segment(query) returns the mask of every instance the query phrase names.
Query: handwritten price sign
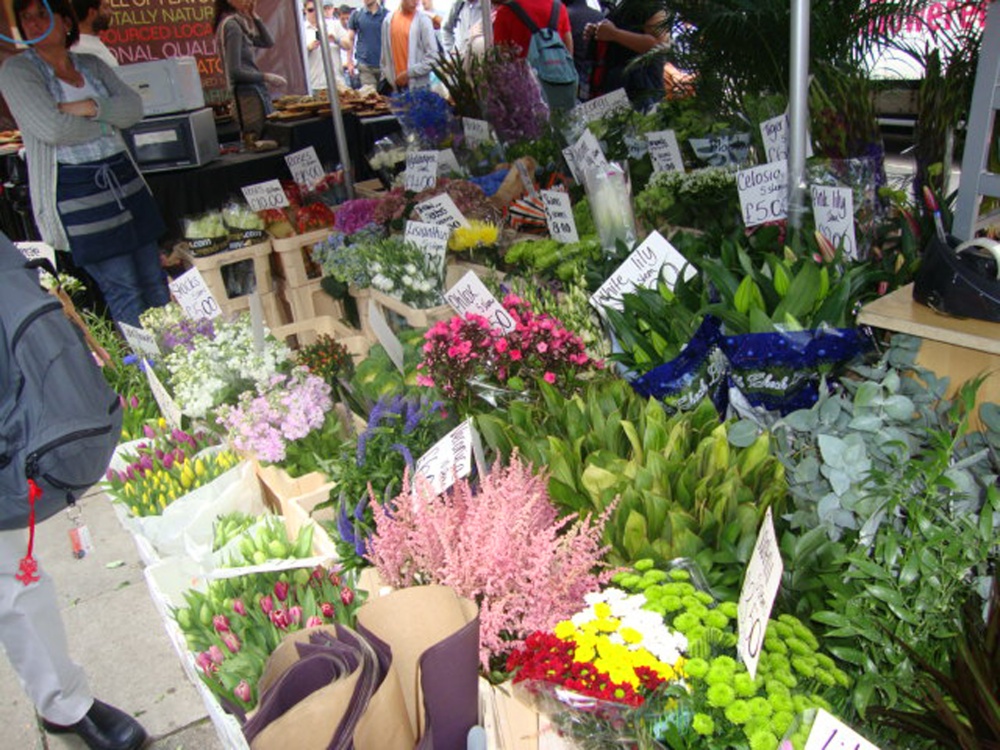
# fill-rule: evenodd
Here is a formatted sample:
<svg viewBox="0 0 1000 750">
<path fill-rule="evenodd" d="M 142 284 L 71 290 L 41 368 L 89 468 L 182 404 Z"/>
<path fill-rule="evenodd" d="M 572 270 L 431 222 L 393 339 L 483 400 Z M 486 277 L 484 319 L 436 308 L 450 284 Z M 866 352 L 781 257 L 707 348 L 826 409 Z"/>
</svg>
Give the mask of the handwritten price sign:
<svg viewBox="0 0 1000 750">
<path fill-rule="evenodd" d="M 847 726 L 823 709 L 818 709 L 814 722 L 806 742 L 804 750 L 879 750 L 878 747 Z"/>
<path fill-rule="evenodd" d="M 622 296 L 638 288 L 654 288 L 661 277 L 671 290 L 682 271 L 687 279 L 696 272 L 679 251 L 658 232 L 654 231 L 647 238 L 615 271 L 591 297 L 590 304 L 603 314 L 604 307 L 610 307 L 617 310 L 623 309 Z"/>
<path fill-rule="evenodd" d="M 682 156 L 675 132 L 671 130 L 651 132 L 646 134 L 649 150 L 654 172 L 685 171 Z"/>
<path fill-rule="evenodd" d="M 245 186 L 241 190 L 250 208 L 255 211 L 260 211 L 288 206 L 289 201 L 278 179 Z"/>
<path fill-rule="evenodd" d="M 788 191 L 787 176 L 787 162 L 780 161 L 737 172 L 736 176 L 741 208 L 745 225 L 750 227 L 783 219 L 787 216 Z"/>
<path fill-rule="evenodd" d="M 774 530 L 771 511 L 768 507 L 745 576 L 738 604 L 738 652 L 750 675 L 754 679 L 761 652 L 769 617 L 780 583 L 783 565 Z"/>
<path fill-rule="evenodd" d="M 117 324 L 130 347 L 135 354 L 141 357 L 158 359 L 160 355 L 160 350 L 158 346 L 154 335 L 149 331 L 140 327 L 135 327 L 119 321 Z"/>
<path fill-rule="evenodd" d="M 452 229 L 469 226 L 468 222 L 456 205 L 450 195 L 443 193 L 420 203 L 415 206 L 417 213 L 424 222 L 446 226 Z"/>
<path fill-rule="evenodd" d="M 858 257 L 854 218 L 853 195 L 851 188 L 829 186 L 811 185 L 811 193 L 813 212 L 817 228 L 837 249 L 842 247 L 845 257 L 857 261 Z"/>
<path fill-rule="evenodd" d="M 294 181 L 307 190 L 311 190 L 325 178 L 325 171 L 312 145 L 299 151 L 286 155 L 285 159 Z"/>
<path fill-rule="evenodd" d="M 470 313 L 482 316 L 490 323 L 491 327 L 498 329 L 505 335 L 514 330 L 515 324 L 508 312 L 492 294 L 473 271 L 469 271 L 450 289 L 446 292 L 445 299 L 460 315 L 464 316 Z"/>
<path fill-rule="evenodd" d="M 168 283 L 176 300 L 181 306 L 187 316 L 193 320 L 204 319 L 212 319 L 221 315 L 222 311 L 197 268 L 193 268 Z"/>
<path fill-rule="evenodd" d="M 545 208 L 548 227 L 550 235 L 555 239 L 561 242 L 568 243 L 578 242 L 579 238 L 573 214 L 570 205 L 569 195 L 563 191 L 549 190 L 541 190 L 540 197 Z"/>
<path fill-rule="evenodd" d="M 406 190 L 416 192 L 432 187 L 436 184 L 438 172 L 438 151 L 412 151 L 407 153 L 406 160 L 406 169 L 404 177 L 404 185 Z"/>
<path fill-rule="evenodd" d="M 470 418 L 458 426 L 439 441 L 416 462 L 415 469 L 416 475 L 422 476 L 429 482 L 434 493 L 441 494 L 451 486 L 458 479 L 469 476 L 472 469 L 474 452 L 478 461 L 481 450 L 481 445 L 477 453 L 474 446 L 479 439 Z"/>
<path fill-rule="evenodd" d="M 155 400 L 168 426 L 175 429 L 181 429 L 182 412 L 179 406 L 160 381 L 148 360 L 143 359 L 143 369 L 146 374 Z"/>
</svg>

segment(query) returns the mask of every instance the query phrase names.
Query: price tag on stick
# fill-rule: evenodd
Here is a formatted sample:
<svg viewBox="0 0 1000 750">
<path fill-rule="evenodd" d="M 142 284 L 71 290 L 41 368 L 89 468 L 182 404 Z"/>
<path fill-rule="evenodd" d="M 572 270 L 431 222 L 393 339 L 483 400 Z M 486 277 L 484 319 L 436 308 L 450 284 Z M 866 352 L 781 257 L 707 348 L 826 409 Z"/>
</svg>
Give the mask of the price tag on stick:
<svg viewBox="0 0 1000 750">
<path fill-rule="evenodd" d="M 603 315 L 604 307 L 611 307 L 617 310 L 623 309 L 622 296 L 638 288 L 655 288 L 661 277 L 670 289 L 674 288 L 677 279 L 683 270 L 686 279 L 697 273 L 677 249 L 657 231 L 653 231 L 630 255 L 600 287 L 592 296 L 590 300 L 591 305 Z"/>
<path fill-rule="evenodd" d="M 740 171 L 736 175 L 739 198 L 745 226 L 750 227 L 786 218 L 788 197 L 787 164 L 784 160 Z"/>
<path fill-rule="evenodd" d="M 169 286 L 176 300 L 189 318 L 196 320 L 205 318 L 212 319 L 221 315 L 222 311 L 197 268 L 192 268 L 185 273 L 169 282 Z"/>
<path fill-rule="evenodd" d="M 181 429 L 182 413 L 181 409 L 160 381 L 148 360 L 142 359 L 142 366 L 151 388 L 152 393 L 164 419 L 171 428 Z"/>
<path fill-rule="evenodd" d="M 155 337 L 151 332 L 139 327 L 135 327 L 119 321 L 117 324 L 130 347 L 137 356 L 158 359 L 161 353 L 157 344 Z"/>
<path fill-rule="evenodd" d="M 654 172 L 668 172 L 673 171 L 684 172 L 685 170 L 679 145 L 674 130 L 663 130 L 665 131 L 650 132 L 646 134 L 649 150 Z"/>
<path fill-rule="evenodd" d="M 294 181 L 307 190 L 311 190 L 325 178 L 325 171 L 319 159 L 313 146 L 309 147 L 284 156 Z"/>
<path fill-rule="evenodd" d="M 773 525 L 772 510 L 768 508 L 746 571 L 738 605 L 738 653 L 747 668 L 751 678 L 755 677 L 770 614 L 781 580 L 783 565 Z"/>
<path fill-rule="evenodd" d="M 250 208 L 255 211 L 261 211 L 289 206 L 289 201 L 278 179 L 267 181 L 242 187 L 241 190 Z"/>
<path fill-rule="evenodd" d="M 464 316 L 470 313 L 480 315 L 487 319 L 492 328 L 499 329 L 505 336 L 515 329 L 515 323 L 508 312 L 473 271 L 469 271 L 450 289 L 445 294 L 445 299 L 460 315 Z"/>
<path fill-rule="evenodd" d="M 823 709 L 817 709 L 816 716 L 803 750 L 879 750 L 879 748 Z"/>
<path fill-rule="evenodd" d="M 453 485 L 456 480 L 469 476 L 472 469 L 475 452 L 475 444 L 478 438 L 470 418 L 450 432 L 415 462 L 415 475 L 423 476 L 430 484 L 435 495 L 440 494 Z"/>
<path fill-rule="evenodd" d="M 451 197 L 446 192 L 426 200 L 416 205 L 415 209 L 420 217 L 424 222 L 448 226 L 452 229 L 460 227 L 468 227 L 469 224 Z"/>
<path fill-rule="evenodd" d="M 540 196 L 546 212 L 546 219 L 550 235 L 555 239 L 561 242 L 568 243 L 578 242 L 579 238 L 568 194 L 562 191 L 552 190 L 541 190 Z"/>
<path fill-rule="evenodd" d="M 435 186 L 438 173 L 438 151 L 409 151 L 406 156 L 406 169 L 404 177 L 404 186 L 407 191 L 418 192 Z"/>
<path fill-rule="evenodd" d="M 368 307 L 368 314 L 369 324 L 376 337 L 385 350 L 390 359 L 401 373 L 405 374 L 403 348 L 399 339 L 389 326 L 382 311 L 381 307 L 373 298 L 369 298 Z"/>
<path fill-rule="evenodd" d="M 830 240 L 835 248 L 843 247 L 844 256 L 855 261 L 858 255 L 854 220 L 853 193 L 850 188 L 843 187 L 812 185 L 811 190 L 812 207 L 816 226 L 819 232 Z"/>
</svg>

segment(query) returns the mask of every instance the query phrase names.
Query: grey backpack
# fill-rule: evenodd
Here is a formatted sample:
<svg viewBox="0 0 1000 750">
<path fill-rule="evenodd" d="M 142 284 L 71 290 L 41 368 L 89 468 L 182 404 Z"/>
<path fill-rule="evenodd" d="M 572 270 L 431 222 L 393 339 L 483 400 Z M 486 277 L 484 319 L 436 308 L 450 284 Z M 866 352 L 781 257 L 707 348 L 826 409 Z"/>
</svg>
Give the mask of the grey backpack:
<svg viewBox="0 0 1000 750">
<path fill-rule="evenodd" d="M 42 289 L 37 272 L 5 236 L 0 234 L 0 530 L 30 527 L 66 507 L 104 476 L 120 435 L 122 412 L 118 395 L 110 388 L 77 326 L 68 320 L 59 299 Z M 29 480 L 42 492 L 29 491 Z"/>
</svg>

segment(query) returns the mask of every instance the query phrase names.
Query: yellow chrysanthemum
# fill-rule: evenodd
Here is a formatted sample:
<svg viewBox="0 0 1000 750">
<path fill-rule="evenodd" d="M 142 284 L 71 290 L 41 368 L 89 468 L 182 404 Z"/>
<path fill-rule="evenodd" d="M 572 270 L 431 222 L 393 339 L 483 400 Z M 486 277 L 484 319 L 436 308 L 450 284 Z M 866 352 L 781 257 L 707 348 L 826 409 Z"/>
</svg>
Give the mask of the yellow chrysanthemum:
<svg viewBox="0 0 1000 750">
<path fill-rule="evenodd" d="M 492 223 L 472 220 L 469 227 L 458 227 L 453 230 L 449 243 L 449 248 L 455 251 L 463 251 L 481 247 L 488 247 L 496 244 L 499 232 L 498 227 Z"/>
</svg>

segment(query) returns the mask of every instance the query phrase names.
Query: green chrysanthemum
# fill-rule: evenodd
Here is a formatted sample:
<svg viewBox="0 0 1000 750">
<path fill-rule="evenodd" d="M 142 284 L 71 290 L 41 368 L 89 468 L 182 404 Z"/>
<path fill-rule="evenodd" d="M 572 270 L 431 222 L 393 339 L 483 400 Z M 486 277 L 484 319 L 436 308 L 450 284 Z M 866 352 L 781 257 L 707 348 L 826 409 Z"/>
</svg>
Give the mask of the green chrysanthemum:
<svg viewBox="0 0 1000 750">
<path fill-rule="evenodd" d="M 703 713 L 696 713 L 693 718 L 692 723 L 692 729 L 698 734 L 702 736 L 710 736 L 714 734 L 715 728 L 714 720 L 708 715 Z"/>
<path fill-rule="evenodd" d="M 730 685 L 723 683 L 711 684 L 706 693 L 706 698 L 711 706 L 718 708 L 724 708 L 730 705 L 734 701 L 736 696 L 734 689 Z"/>
<path fill-rule="evenodd" d="M 747 701 L 741 700 L 735 700 L 726 707 L 724 713 L 727 720 L 734 724 L 739 725 L 745 724 L 751 717 L 751 710 Z"/>
</svg>

